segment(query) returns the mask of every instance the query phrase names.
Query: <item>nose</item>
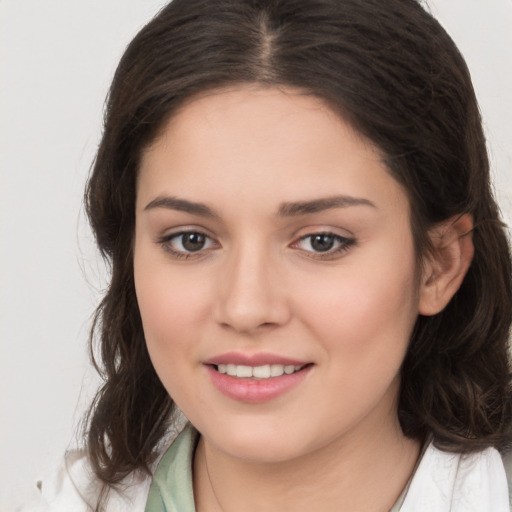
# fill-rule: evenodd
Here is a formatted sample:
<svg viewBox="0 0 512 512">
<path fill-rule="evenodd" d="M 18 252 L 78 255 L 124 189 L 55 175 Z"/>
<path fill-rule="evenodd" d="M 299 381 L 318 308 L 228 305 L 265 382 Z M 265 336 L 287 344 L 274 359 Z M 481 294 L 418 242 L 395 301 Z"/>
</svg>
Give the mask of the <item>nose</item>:
<svg viewBox="0 0 512 512">
<path fill-rule="evenodd" d="M 240 333 L 251 334 L 284 325 L 290 320 L 291 313 L 283 278 L 275 258 L 260 249 L 253 246 L 238 251 L 224 261 L 224 267 L 219 275 L 215 314 L 217 322 L 224 327 Z"/>
</svg>

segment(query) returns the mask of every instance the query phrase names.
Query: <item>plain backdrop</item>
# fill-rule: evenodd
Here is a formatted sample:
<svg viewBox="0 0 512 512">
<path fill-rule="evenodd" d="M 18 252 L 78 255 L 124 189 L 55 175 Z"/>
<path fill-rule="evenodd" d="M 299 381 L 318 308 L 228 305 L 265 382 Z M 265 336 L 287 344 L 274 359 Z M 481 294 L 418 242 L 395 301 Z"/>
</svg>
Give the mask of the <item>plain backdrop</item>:
<svg viewBox="0 0 512 512">
<path fill-rule="evenodd" d="M 91 315 L 105 285 L 105 268 L 95 251 L 82 206 L 83 187 L 100 137 L 103 102 L 117 62 L 130 39 L 163 5 L 165 0 L 0 0 L 0 512 L 10 511 L 36 494 L 36 482 L 75 440 L 81 416 L 98 382 L 89 365 L 86 347 Z M 512 221 L 512 0 L 430 0 L 431 9 L 455 40 L 468 62 L 481 107 L 488 139 L 496 191 L 506 222 Z"/>
</svg>

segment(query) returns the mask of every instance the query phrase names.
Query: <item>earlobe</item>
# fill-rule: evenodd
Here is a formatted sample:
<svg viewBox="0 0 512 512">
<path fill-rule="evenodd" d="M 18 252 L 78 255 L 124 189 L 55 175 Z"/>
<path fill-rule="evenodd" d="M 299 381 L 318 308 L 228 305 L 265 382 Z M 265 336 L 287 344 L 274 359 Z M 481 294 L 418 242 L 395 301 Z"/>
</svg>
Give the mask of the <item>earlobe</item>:
<svg viewBox="0 0 512 512">
<path fill-rule="evenodd" d="M 472 261 L 474 250 L 472 233 L 473 227 L 472 215 L 464 214 L 437 224 L 429 233 L 433 248 L 432 253 L 426 256 L 422 273 L 419 302 L 419 313 L 426 316 L 434 315 L 442 311 L 460 287 Z"/>
</svg>

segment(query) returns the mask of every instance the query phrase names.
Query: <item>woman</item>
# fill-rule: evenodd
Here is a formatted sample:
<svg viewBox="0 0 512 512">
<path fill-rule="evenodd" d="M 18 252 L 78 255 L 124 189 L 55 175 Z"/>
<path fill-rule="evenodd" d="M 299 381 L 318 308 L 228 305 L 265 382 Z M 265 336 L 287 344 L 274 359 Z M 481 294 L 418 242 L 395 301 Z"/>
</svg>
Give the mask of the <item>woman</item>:
<svg viewBox="0 0 512 512">
<path fill-rule="evenodd" d="M 224 1 L 174 0 L 135 37 L 121 60 L 109 95 L 104 134 L 86 194 L 86 205 L 100 250 L 113 266 L 110 287 L 98 311 L 95 326 L 99 339 L 97 367 L 105 379 L 88 417 L 87 455 L 68 459 L 68 474 L 79 501 L 97 509 L 207 511 L 256 510 L 509 511 L 508 487 L 501 455 L 510 444 L 511 398 L 507 345 L 511 319 L 510 253 L 489 184 L 488 163 L 477 104 L 465 63 L 443 28 L 413 0 Z M 190 422 L 169 448 L 176 404 Z"/>
</svg>

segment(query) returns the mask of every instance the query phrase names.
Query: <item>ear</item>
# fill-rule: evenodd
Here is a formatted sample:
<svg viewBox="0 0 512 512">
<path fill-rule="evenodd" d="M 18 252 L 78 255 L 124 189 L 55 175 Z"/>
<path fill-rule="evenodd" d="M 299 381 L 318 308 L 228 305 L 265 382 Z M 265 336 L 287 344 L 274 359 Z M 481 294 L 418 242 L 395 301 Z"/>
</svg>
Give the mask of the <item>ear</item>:
<svg viewBox="0 0 512 512">
<path fill-rule="evenodd" d="M 426 256 L 423 267 L 419 301 L 419 313 L 423 315 L 434 315 L 442 311 L 460 287 L 473 258 L 474 250 L 472 235 L 473 223 L 472 215 L 464 214 L 437 224 L 429 233 L 433 249 L 432 253 Z"/>
</svg>

